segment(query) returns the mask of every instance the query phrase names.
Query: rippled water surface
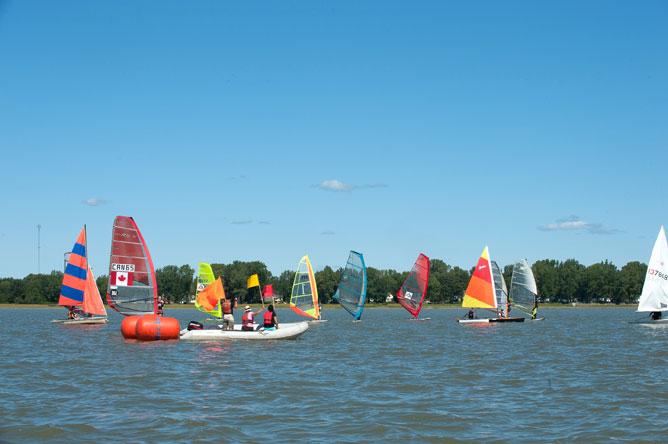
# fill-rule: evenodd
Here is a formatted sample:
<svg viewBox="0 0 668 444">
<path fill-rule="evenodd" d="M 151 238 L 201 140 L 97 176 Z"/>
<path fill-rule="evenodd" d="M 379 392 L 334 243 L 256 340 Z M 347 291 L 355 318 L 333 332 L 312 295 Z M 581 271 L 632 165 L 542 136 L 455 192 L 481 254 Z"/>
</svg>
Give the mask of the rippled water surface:
<svg viewBox="0 0 668 444">
<path fill-rule="evenodd" d="M 50 324 L 51 319 L 65 317 L 65 309 L 0 309 L 1 358 L 0 411 L 0 442 L 375 442 L 668 442 L 668 329 L 625 323 L 635 318 L 633 309 L 611 308 L 543 309 L 546 321 L 503 325 L 461 326 L 454 321 L 465 310 L 425 309 L 421 314 L 432 319 L 420 322 L 408 321 L 408 313 L 400 309 L 366 309 L 361 323 L 354 323 L 344 310 L 325 310 L 326 323 L 312 326 L 299 340 L 244 342 L 190 343 L 175 341 L 144 343 L 123 340 L 120 331 L 121 316 L 111 312 L 109 324 L 98 326 L 69 326 Z M 184 327 L 189 320 L 203 318 L 193 309 L 168 309 L 165 315 L 176 317 Z M 280 322 L 300 321 L 299 316 L 286 309 L 277 310 Z"/>
</svg>

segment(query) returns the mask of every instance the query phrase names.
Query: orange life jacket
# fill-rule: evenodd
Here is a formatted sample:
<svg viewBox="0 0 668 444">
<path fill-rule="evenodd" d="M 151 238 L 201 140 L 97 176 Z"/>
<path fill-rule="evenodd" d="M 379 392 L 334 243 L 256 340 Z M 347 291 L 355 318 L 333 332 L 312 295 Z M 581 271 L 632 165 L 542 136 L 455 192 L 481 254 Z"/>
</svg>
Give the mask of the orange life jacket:
<svg viewBox="0 0 668 444">
<path fill-rule="evenodd" d="M 232 308 L 231 303 L 229 300 L 225 299 L 222 303 L 222 309 L 224 314 L 232 314 Z"/>
</svg>

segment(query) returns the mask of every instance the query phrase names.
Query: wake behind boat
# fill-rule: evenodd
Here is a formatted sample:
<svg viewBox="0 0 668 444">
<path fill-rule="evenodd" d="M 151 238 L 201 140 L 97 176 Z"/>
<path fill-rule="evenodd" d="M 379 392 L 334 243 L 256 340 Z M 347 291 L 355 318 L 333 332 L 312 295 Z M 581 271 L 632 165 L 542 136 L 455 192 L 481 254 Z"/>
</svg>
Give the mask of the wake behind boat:
<svg viewBox="0 0 668 444">
<path fill-rule="evenodd" d="M 252 331 L 246 331 L 242 330 L 240 325 L 235 325 L 234 330 L 223 330 L 219 328 L 183 330 L 180 333 L 180 340 L 201 341 L 232 340 L 266 340 L 289 339 L 295 339 L 305 332 L 309 327 L 309 322 L 304 322 L 280 324 L 278 329 L 272 330 L 266 330 L 262 328 Z"/>
</svg>

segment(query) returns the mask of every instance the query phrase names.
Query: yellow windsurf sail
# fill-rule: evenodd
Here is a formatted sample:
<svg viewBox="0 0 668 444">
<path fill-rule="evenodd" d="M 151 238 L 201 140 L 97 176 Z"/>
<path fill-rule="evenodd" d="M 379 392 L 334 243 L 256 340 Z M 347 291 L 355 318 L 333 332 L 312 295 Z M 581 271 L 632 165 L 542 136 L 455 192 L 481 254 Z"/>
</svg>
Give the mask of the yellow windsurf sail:
<svg viewBox="0 0 668 444">
<path fill-rule="evenodd" d="M 217 317 L 222 319 L 222 314 L 221 307 L 218 301 L 225 298 L 225 294 L 220 277 L 216 280 L 210 265 L 206 263 L 199 263 L 199 271 L 197 281 L 197 291 L 195 301 L 195 305 L 200 311 Z"/>
<path fill-rule="evenodd" d="M 313 271 L 308 257 L 306 254 L 300 261 L 298 265 L 293 284 L 290 302 L 290 306 L 295 312 L 316 319 L 319 317 L 319 310 L 317 288 Z"/>
<path fill-rule="evenodd" d="M 493 309 L 497 308 L 497 303 L 492 275 L 491 264 L 489 257 L 488 247 L 485 247 L 466 290 L 464 298 L 462 302 L 462 307 L 475 308 L 486 308 Z"/>
</svg>

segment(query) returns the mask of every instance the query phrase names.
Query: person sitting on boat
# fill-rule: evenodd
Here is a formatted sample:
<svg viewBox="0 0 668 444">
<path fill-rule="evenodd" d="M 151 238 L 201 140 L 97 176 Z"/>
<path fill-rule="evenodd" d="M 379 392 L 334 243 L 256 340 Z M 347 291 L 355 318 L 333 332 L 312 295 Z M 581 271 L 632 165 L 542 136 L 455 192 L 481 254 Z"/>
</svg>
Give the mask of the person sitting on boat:
<svg viewBox="0 0 668 444">
<path fill-rule="evenodd" d="M 246 305 L 244 309 L 245 313 L 242 317 L 242 331 L 254 331 L 253 325 L 254 321 L 254 316 L 262 312 L 265 308 L 262 308 L 255 312 L 253 312 L 250 306 Z"/>
<path fill-rule="evenodd" d="M 279 328 L 276 315 L 273 304 L 268 306 L 268 311 L 264 315 L 264 329 L 267 331 L 272 331 Z"/>
<path fill-rule="evenodd" d="M 68 317 L 68 319 L 78 319 L 78 316 L 73 306 L 69 306 Z"/>
<path fill-rule="evenodd" d="M 237 306 L 236 298 L 230 297 L 231 298 L 221 299 L 221 306 L 223 314 L 223 330 L 234 330 L 234 320 L 233 311 Z"/>
<path fill-rule="evenodd" d="M 650 312 L 650 319 L 653 320 L 658 320 L 662 318 L 662 314 L 660 311 Z"/>
<path fill-rule="evenodd" d="M 467 315 L 468 319 L 476 319 L 476 317 L 475 313 L 471 307 Z"/>
</svg>

